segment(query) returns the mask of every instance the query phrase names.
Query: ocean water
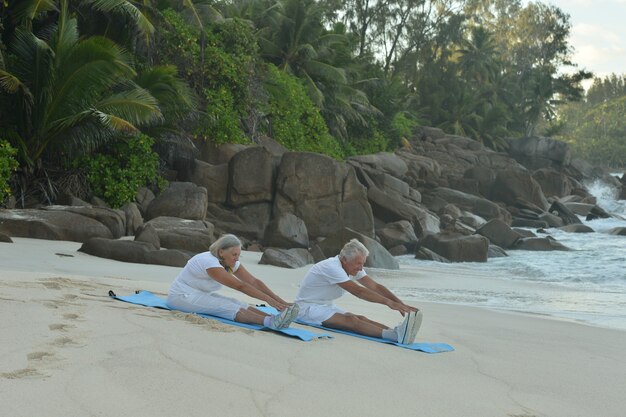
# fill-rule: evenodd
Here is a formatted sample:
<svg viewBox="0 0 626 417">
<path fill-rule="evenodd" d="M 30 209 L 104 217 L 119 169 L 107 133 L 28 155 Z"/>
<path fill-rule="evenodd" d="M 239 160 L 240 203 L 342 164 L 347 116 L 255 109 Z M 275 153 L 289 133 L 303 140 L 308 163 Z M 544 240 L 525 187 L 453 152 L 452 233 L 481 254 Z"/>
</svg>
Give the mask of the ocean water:
<svg viewBox="0 0 626 417">
<path fill-rule="evenodd" d="M 385 279 L 385 284 L 398 293 L 400 297 L 418 305 L 420 301 L 464 304 L 552 316 L 599 326 L 626 330 L 626 236 L 613 236 L 606 233 L 613 227 L 626 227 L 626 200 L 616 200 L 617 191 L 600 182 L 586 185 L 598 201 L 598 205 L 617 217 L 590 221 L 580 220 L 593 229 L 595 233 L 568 233 L 555 229 L 547 229 L 548 233 L 571 250 L 546 252 L 511 250 L 507 251 L 508 257 L 490 259 L 485 263 L 465 263 L 443 264 L 430 261 L 415 260 L 413 256 L 398 256 L 401 267 L 400 273 L 388 273 L 387 278 L 402 275 L 402 280 Z M 444 272 L 456 278 L 436 281 L 427 278 L 431 272 Z"/>
</svg>

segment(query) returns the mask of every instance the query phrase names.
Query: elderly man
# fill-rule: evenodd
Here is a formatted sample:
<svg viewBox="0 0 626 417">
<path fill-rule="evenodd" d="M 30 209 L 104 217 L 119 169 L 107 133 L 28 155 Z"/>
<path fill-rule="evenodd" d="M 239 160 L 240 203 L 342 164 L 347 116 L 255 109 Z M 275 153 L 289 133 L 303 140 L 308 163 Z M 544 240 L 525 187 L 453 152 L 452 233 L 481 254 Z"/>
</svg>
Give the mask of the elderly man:
<svg viewBox="0 0 626 417">
<path fill-rule="evenodd" d="M 298 320 L 317 325 L 349 331 L 368 336 L 386 339 L 405 344 L 409 344 L 413 342 L 421 324 L 422 314 L 417 308 L 406 305 L 389 290 L 369 277 L 363 269 L 369 251 L 363 244 L 356 239 L 352 239 L 342 249 L 339 255 L 317 263 L 307 273 L 301 285 L 295 301 L 299 308 Z M 343 295 L 347 291 L 364 300 L 382 304 L 400 312 L 404 316 L 404 320 L 393 329 L 362 316 L 347 312 L 334 305 L 333 301 Z"/>
</svg>

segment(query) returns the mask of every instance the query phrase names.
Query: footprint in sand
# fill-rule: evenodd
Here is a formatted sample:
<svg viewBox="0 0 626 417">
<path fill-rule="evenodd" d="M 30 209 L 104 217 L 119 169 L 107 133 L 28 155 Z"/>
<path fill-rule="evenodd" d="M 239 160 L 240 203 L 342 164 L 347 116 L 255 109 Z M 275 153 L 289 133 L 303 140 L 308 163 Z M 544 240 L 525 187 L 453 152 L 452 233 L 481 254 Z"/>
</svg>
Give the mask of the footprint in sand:
<svg viewBox="0 0 626 417">
<path fill-rule="evenodd" d="M 55 331 L 60 331 L 64 332 L 68 331 L 68 329 L 74 328 L 77 326 L 58 323 L 53 323 L 48 326 L 50 330 Z"/>
<path fill-rule="evenodd" d="M 69 320 L 77 320 L 81 317 L 77 314 L 72 313 L 68 313 L 63 315 L 63 318 Z"/>
<path fill-rule="evenodd" d="M 69 345 L 75 345 L 77 344 L 72 338 L 68 337 L 62 337 L 55 339 L 52 344 L 55 346 L 62 347 Z"/>
<path fill-rule="evenodd" d="M 40 377 L 45 376 L 39 372 L 35 369 L 31 368 L 25 368 L 10 372 L 0 373 L 0 377 L 8 379 L 18 379 L 32 377 Z"/>
<path fill-rule="evenodd" d="M 39 360 L 39 361 L 47 357 L 53 357 L 54 355 L 53 353 L 41 351 L 39 352 L 33 352 L 28 354 L 27 357 L 28 360 Z"/>
</svg>

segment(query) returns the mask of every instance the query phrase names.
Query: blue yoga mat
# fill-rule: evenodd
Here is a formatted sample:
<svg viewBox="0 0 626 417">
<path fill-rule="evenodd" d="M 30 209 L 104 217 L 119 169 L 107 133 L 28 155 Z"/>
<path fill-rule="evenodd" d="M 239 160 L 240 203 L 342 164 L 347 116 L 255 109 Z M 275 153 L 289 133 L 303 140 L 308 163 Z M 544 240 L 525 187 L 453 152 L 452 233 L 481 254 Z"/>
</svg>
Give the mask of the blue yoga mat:
<svg viewBox="0 0 626 417">
<path fill-rule="evenodd" d="M 343 330 L 335 329 L 300 321 L 296 321 L 296 323 L 305 325 L 329 331 L 343 334 L 357 337 L 381 343 L 396 345 L 396 346 L 412 350 L 428 353 L 437 353 L 454 351 L 454 349 L 451 345 L 443 343 L 430 343 L 424 342 L 420 343 L 404 344 L 385 339 L 367 336 Z M 269 314 L 275 314 L 276 310 L 272 307 L 260 306 L 255 307 Z"/>
<path fill-rule="evenodd" d="M 437 353 L 454 351 L 453 347 L 444 343 L 423 343 L 403 344 L 384 339 L 366 336 L 351 332 L 335 329 L 298 321 L 297 323 L 333 332 L 361 338 L 381 343 L 389 344 L 408 349 L 418 351 L 429 353 Z M 172 309 L 168 307 L 165 300 L 147 291 L 140 291 L 139 293 L 127 296 L 122 296 L 112 295 L 113 298 L 134 304 L 170 310 Z M 330 335 L 313 333 L 303 329 L 291 328 L 276 330 L 281 333 L 307 341 L 322 337 L 333 338 Z M 199 314 L 200 316 L 212 319 L 235 326 L 256 330 L 267 329 L 263 326 L 250 324 L 241 323 L 214 316 Z M 274 314 L 278 311 L 272 307 L 264 306 L 254 307 L 269 314 Z"/>
<path fill-rule="evenodd" d="M 332 335 L 314 333 L 304 329 L 290 327 L 285 329 L 276 330 L 270 329 L 264 326 L 260 325 L 241 323 L 226 319 L 214 316 L 202 314 L 197 315 L 215 320 L 227 324 L 239 327 L 256 330 L 272 330 L 289 336 L 298 338 L 304 341 L 310 341 L 319 338 L 325 337 L 332 338 Z M 112 298 L 126 302 L 139 305 L 169 310 L 173 310 L 166 303 L 164 299 L 148 291 L 141 291 L 135 294 L 127 296 L 120 296 L 110 293 Z"/>
<path fill-rule="evenodd" d="M 454 351 L 454 349 L 451 345 L 443 343 L 433 343 L 425 342 L 408 344 L 404 344 L 385 339 L 367 336 L 347 331 L 336 329 L 326 327 L 308 323 L 297 321 L 297 323 L 322 329 L 329 331 L 357 337 L 381 343 L 390 344 L 407 349 L 429 353 L 438 353 Z"/>
</svg>

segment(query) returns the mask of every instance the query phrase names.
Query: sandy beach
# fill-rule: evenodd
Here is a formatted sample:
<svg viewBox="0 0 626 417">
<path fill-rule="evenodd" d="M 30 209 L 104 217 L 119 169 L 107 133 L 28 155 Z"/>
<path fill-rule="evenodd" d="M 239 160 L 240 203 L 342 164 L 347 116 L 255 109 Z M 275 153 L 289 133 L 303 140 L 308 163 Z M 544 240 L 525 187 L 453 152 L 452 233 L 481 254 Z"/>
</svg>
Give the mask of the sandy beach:
<svg viewBox="0 0 626 417">
<path fill-rule="evenodd" d="M 0 311 L 2 315 L 0 353 L 0 415 L 17 417 L 154 416 L 317 416 L 558 417 L 623 417 L 626 406 L 624 391 L 626 332 L 545 317 L 442 304 L 420 303 L 425 319 L 417 341 L 450 343 L 457 350 L 448 353 L 428 354 L 339 334 L 333 338 L 305 342 L 267 331 L 251 331 L 184 314 L 141 307 L 112 300 L 106 293 L 111 289 L 120 294 L 129 294 L 140 288 L 164 295 L 179 268 L 122 263 L 78 253 L 79 243 L 14 238 L 14 244 L 0 243 Z M 292 300 L 306 269 L 290 270 L 257 264 L 261 254 L 245 252 L 241 262 L 285 299 Z M 338 305 L 393 326 L 401 319 L 398 312 L 345 295 Z M 452 278 L 424 274 L 424 286 Z"/>
</svg>

